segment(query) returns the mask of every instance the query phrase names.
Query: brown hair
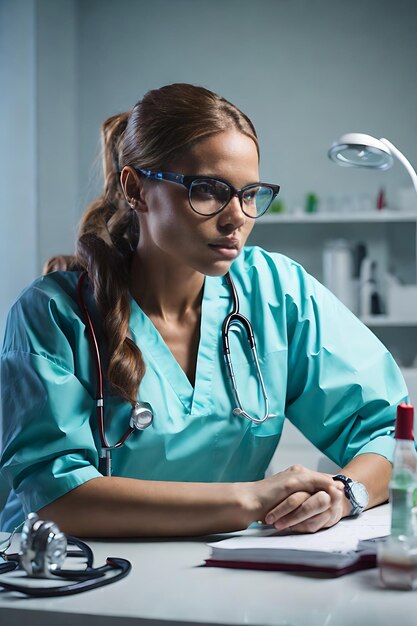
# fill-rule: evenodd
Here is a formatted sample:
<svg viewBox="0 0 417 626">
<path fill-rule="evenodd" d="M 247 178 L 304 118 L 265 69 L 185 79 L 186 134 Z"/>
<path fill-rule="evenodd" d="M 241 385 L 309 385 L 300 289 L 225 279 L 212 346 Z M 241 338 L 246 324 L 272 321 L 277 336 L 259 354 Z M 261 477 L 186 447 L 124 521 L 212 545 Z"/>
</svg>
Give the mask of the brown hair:
<svg viewBox="0 0 417 626">
<path fill-rule="evenodd" d="M 80 268 L 78 268 L 75 257 L 72 255 L 54 255 L 47 260 L 44 265 L 42 270 L 42 274 L 46 275 L 46 274 L 57 271 L 75 271 Z"/>
<path fill-rule="evenodd" d="M 258 149 L 258 144 L 255 130 L 249 118 L 227 100 L 204 88 L 186 84 L 173 84 L 149 92 L 128 112 L 113 116 L 105 121 L 102 128 L 104 187 L 102 194 L 87 209 L 81 221 L 77 246 L 77 263 L 88 271 L 98 309 L 100 313 L 109 356 L 107 379 L 113 389 L 132 404 L 136 402 L 140 382 L 143 377 L 145 368 L 140 350 L 129 336 L 130 303 L 129 298 L 129 272 L 131 259 L 139 238 L 139 225 L 137 215 L 127 203 L 120 182 L 120 173 L 124 166 L 132 165 L 138 168 L 167 169 L 194 144 L 203 138 L 234 128 L 253 139 Z"/>
</svg>

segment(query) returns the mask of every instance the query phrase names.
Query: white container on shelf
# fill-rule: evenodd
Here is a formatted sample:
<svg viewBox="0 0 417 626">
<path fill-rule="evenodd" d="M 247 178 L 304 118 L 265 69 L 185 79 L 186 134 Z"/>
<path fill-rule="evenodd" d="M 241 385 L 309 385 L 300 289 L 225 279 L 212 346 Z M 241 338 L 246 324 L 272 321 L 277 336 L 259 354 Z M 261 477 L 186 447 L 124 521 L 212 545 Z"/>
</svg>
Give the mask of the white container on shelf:
<svg viewBox="0 0 417 626">
<path fill-rule="evenodd" d="M 398 190 L 397 195 L 397 206 L 400 211 L 417 211 L 417 195 L 416 190 L 412 187 L 403 187 Z"/>
<path fill-rule="evenodd" d="M 348 242 L 343 239 L 334 239 L 325 243 L 323 254 L 323 281 L 325 286 L 331 291 L 351 310 L 356 313 L 357 308 L 353 282 L 353 261 L 351 249 Z"/>
<path fill-rule="evenodd" d="M 371 315 L 371 299 L 375 286 L 372 280 L 372 268 L 373 262 L 369 257 L 365 257 L 362 261 L 360 269 L 360 275 L 358 285 L 359 314 L 362 316 L 367 316 Z"/>
<path fill-rule="evenodd" d="M 414 321 L 417 325 L 417 285 L 402 285 L 392 275 L 388 275 L 386 283 L 386 294 L 387 312 L 390 317 L 400 321 L 402 320 L 411 322 Z"/>
</svg>

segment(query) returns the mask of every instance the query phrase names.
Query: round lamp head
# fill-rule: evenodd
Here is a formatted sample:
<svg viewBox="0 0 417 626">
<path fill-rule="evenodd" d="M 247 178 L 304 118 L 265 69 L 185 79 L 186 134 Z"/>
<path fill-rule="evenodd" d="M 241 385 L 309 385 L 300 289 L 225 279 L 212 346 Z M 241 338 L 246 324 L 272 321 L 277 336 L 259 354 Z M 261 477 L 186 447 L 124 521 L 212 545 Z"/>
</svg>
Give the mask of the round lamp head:
<svg viewBox="0 0 417 626">
<path fill-rule="evenodd" d="M 385 170 L 391 167 L 393 163 L 393 157 L 388 147 L 380 140 L 366 134 L 360 133 L 349 133 L 342 136 L 338 141 L 333 144 L 328 152 L 329 158 L 340 165 L 348 167 L 364 167 Z"/>
</svg>

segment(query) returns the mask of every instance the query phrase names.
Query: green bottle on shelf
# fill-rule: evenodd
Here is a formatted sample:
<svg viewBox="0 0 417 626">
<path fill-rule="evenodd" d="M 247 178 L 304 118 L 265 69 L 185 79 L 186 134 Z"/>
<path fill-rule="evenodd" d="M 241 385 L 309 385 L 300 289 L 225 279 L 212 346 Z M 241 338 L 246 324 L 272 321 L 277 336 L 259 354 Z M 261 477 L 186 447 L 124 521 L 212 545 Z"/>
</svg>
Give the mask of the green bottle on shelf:
<svg viewBox="0 0 417 626">
<path fill-rule="evenodd" d="M 270 212 L 275 213 L 281 213 L 285 212 L 285 208 L 284 201 L 280 198 L 276 198 L 273 202 L 269 210 Z"/>
<path fill-rule="evenodd" d="M 309 193 L 306 195 L 305 210 L 308 213 L 316 213 L 318 209 L 318 196 L 314 193 Z"/>
</svg>

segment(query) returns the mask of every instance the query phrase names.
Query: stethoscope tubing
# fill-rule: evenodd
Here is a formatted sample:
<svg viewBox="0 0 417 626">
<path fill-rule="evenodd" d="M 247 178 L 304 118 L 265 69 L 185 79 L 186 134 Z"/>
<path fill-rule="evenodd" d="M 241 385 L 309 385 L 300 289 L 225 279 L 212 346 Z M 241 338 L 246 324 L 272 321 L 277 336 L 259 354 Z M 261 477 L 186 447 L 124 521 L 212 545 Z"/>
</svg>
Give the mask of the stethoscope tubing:
<svg viewBox="0 0 417 626">
<path fill-rule="evenodd" d="M 0 580 L 0 588 L 10 591 L 16 591 L 32 597 L 53 597 L 74 594 L 107 585 L 123 578 L 130 572 L 132 567 L 130 561 L 121 558 L 107 557 L 105 565 L 97 568 L 93 567 L 94 558 L 92 549 L 83 541 L 75 537 L 67 535 L 66 540 L 68 546 L 75 546 L 78 550 L 67 550 L 66 557 L 82 558 L 85 562 L 85 569 L 78 570 L 64 569 L 58 567 L 54 569 L 49 569 L 48 580 L 66 580 L 71 582 L 66 585 L 40 587 L 28 585 L 23 585 L 18 582 Z M 0 564 L 0 574 L 4 574 L 19 570 L 28 572 L 22 559 L 22 551 L 18 553 L 1 553 L 6 562 Z M 42 522 L 35 534 L 50 522 Z M 107 572 L 117 572 L 114 576 L 106 576 Z M 32 536 L 32 549 L 36 543 Z M 42 536 L 39 541 L 42 545 Z M 45 530 L 50 530 L 49 525 Z M 34 578 L 40 578 L 36 574 Z"/>
<path fill-rule="evenodd" d="M 84 313 L 87 324 L 89 336 L 90 336 L 93 355 L 96 364 L 97 380 L 96 403 L 97 409 L 98 427 L 102 451 L 103 451 L 103 458 L 108 458 L 109 455 L 105 452 L 121 447 L 136 429 L 130 426 L 119 440 L 113 445 L 109 445 L 105 432 L 104 417 L 104 403 L 103 380 L 103 372 L 100 351 L 91 317 L 85 302 L 82 291 L 84 282 L 87 276 L 87 272 L 82 272 L 77 285 L 77 295 L 78 301 Z"/>
<path fill-rule="evenodd" d="M 222 337 L 223 353 L 231 384 L 232 389 L 237 407 L 233 410 L 233 414 L 237 416 L 242 416 L 257 424 L 263 423 L 272 416 L 269 415 L 269 403 L 262 373 L 260 368 L 253 328 L 249 320 L 239 312 L 239 297 L 229 272 L 225 276 L 231 291 L 233 303 L 233 311 L 227 315 L 222 326 Z M 229 330 L 234 325 L 242 326 L 245 330 L 253 361 L 257 372 L 257 376 L 260 384 L 264 401 L 265 412 L 263 418 L 257 418 L 252 416 L 244 410 L 239 396 L 232 362 L 230 354 L 229 335 Z"/>
<path fill-rule="evenodd" d="M 252 326 L 249 320 L 239 312 L 239 298 L 231 276 L 228 272 L 225 277 L 231 291 L 233 304 L 232 312 L 227 315 L 222 324 L 222 341 L 223 353 L 235 401 L 237 406 L 233 409 L 233 415 L 244 417 L 256 424 L 262 423 L 271 417 L 269 413 L 269 403 L 257 353 L 255 338 Z M 254 417 L 244 410 L 240 399 L 230 354 L 229 331 L 234 324 L 244 327 L 264 400 L 264 416 L 260 418 Z M 98 428 L 101 446 L 100 457 L 100 463 L 104 474 L 110 476 L 112 472 L 112 464 L 111 451 L 122 446 L 136 429 L 131 423 L 126 431 L 114 445 L 110 445 L 106 436 L 104 420 L 104 406 L 103 373 L 100 351 L 92 320 L 83 296 L 83 285 L 88 273 L 84 271 L 80 275 L 77 286 L 77 296 L 79 304 L 85 316 L 87 331 L 89 335 L 97 373 L 96 401 Z"/>
<path fill-rule="evenodd" d="M 89 580 L 76 580 L 79 573 L 71 572 L 72 578 L 77 581 L 70 584 L 51 587 L 33 587 L 14 583 L 10 583 L 0 580 L 0 587 L 10 591 L 19 592 L 31 597 L 56 597 L 77 594 L 113 583 L 125 577 L 130 573 L 132 566 L 128 560 L 109 556 L 106 560 L 106 564 L 97 569 L 93 580 L 90 572 Z M 120 570 L 113 576 L 104 577 L 106 573 L 112 571 Z"/>
</svg>

